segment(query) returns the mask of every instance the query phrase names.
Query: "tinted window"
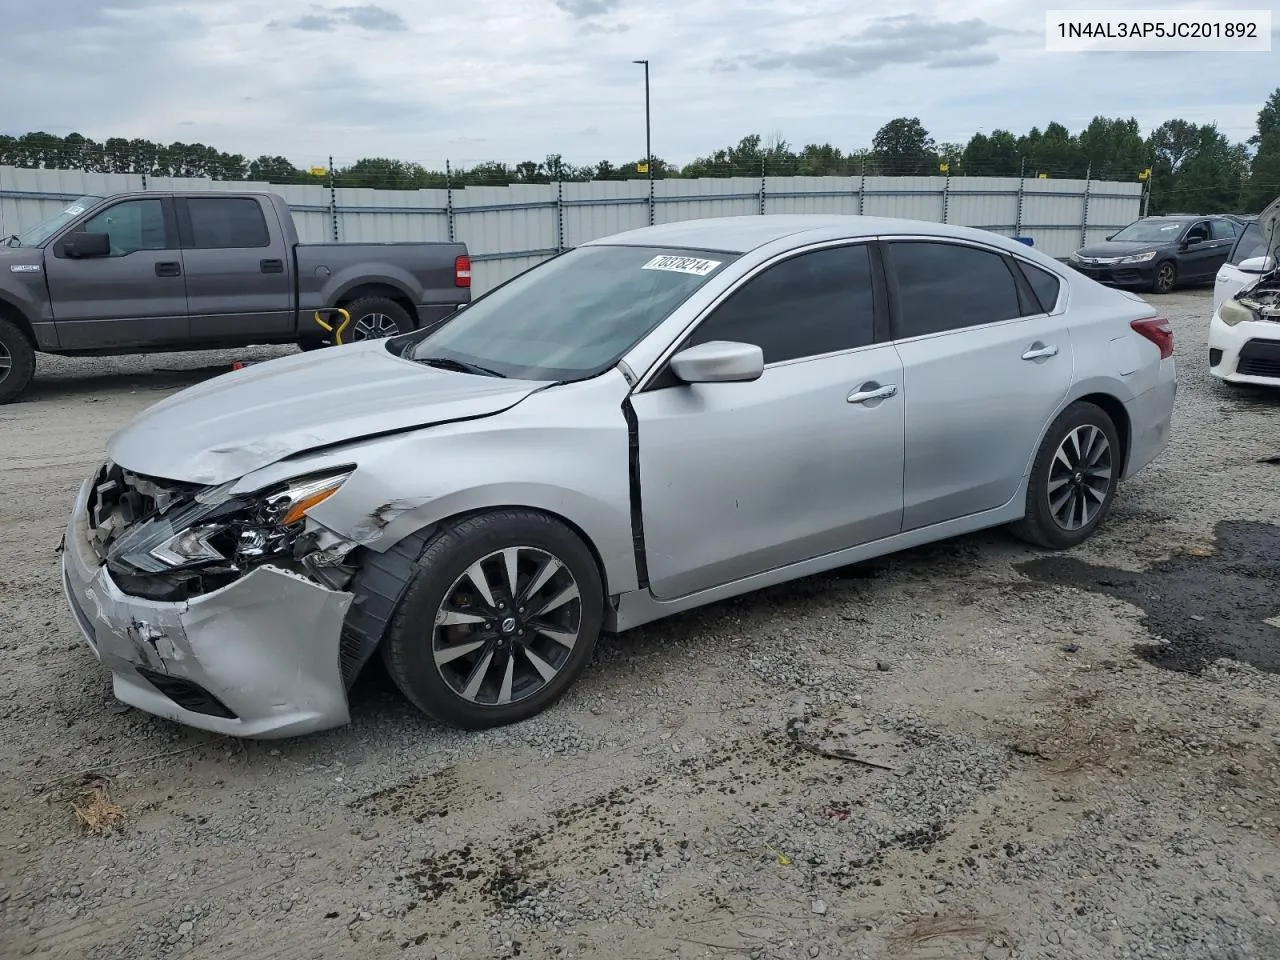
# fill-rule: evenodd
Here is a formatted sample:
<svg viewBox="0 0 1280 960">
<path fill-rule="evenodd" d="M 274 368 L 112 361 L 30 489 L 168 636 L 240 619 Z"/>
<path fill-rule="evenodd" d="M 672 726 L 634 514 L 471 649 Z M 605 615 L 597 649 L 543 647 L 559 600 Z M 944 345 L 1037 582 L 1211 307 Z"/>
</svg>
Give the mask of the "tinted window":
<svg viewBox="0 0 1280 960">
<path fill-rule="evenodd" d="M 190 198 L 187 202 L 191 227 L 191 246 L 196 249 L 246 248 L 270 246 L 270 240 L 265 219 L 258 201 L 247 198 Z"/>
<path fill-rule="evenodd" d="M 478 365 L 503 376 L 542 381 L 573 380 L 593 376 L 610 367 L 698 289 L 737 257 L 733 254 L 628 246 L 586 245 L 549 260 L 485 294 L 415 344 L 408 353 L 411 360 Z"/>
<path fill-rule="evenodd" d="M 80 229 L 88 233 L 103 233 L 109 236 L 111 256 L 121 256 L 143 250 L 162 250 L 168 247 L 165 231 L 163 204 L 160 199 L 140 199 L 119 203 L 90 218 Z"/>
<path fill-rule="evenodd" d="M 1257 221 L 1253 221 L 1247 226 L 1234 247 L 1229 262 L 1236 266 L 1246 259 L 1265 256 L 1266 243 L 1260 226 Z"/>
<path fill-rule="evenodd" d="M 869 250 L 865 244 L 820 250 L 796 256 L 766 269 L 732 294 L 696 330 L 686 345 L 722 340 L 750 343 L 761 347 L 766 364 L 855 348 L 874 343 L 874 301 Z"/>
<path fill-rule="evenodd" d="M 1215 240 L 1224 239 L 1233 239 L 1236 234 L 1235 228 L 1231 221 L 1223 220 L 1216 220 L 1211 222 L 1210 228 L 1211 232 L 1210 237 Z"/>
<path fill-rule="evenodd" d="M 1208 225 L 1204 222 L 1198 222 L 1189 229 L 1184 239 L 1188 240 L 1197 236 L 1204 240 L 1208 240 Z"/>
<path fill-rule="evenodd" d="M 896 333 L 899 339 L 1016 318 L 1022 315 L 1015 279 L 1000 255 L 971 247 L 937 242 L 898 241 L 888 245 L 897 277 L 901 329 Z"/>
<path fill-rule="evenodd" d="M 1057 302 L 1059 294 L 1060 282 L 1058 278 L 1049 272 L 1024 261 L 1017 260 L 1018 265 L 1032 288 L 1043 312 L 1047 313 L 1053 310 Z"/>
</svg>

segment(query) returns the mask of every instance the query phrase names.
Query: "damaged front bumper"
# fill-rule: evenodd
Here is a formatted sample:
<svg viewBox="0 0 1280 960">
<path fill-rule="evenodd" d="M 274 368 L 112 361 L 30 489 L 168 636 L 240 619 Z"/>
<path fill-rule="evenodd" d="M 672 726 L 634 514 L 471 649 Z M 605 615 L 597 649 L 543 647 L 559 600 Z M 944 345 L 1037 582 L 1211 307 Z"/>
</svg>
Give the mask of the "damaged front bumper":
<svg viewBox="0 0 1280 960">
<path fill-rule="evenodd" d="M 195 727 L 240 737 L 268 738 L 298 735 L 345 724 L 350 718 L 340 659 L 341 631 L 353 594 L 329 589 L 300 575 L 267 563 L 222 588 L 183 601 L 163 602 L 125 595 L 116 585 L 89 540 L 87 505 L 94 481 L 91 477 L 80 488 L 67 528 L 62 563 L 63 588 L 74 617 L 95 655 L 111 671 L 115 696 L 127 705 Z"/>
</svg>

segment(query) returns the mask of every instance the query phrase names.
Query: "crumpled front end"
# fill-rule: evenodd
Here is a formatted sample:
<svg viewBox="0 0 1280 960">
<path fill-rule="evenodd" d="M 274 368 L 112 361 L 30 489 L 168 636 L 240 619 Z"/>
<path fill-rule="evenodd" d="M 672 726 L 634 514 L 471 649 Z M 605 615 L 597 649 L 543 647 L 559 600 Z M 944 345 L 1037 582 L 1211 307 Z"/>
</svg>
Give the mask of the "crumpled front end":
<svg viewBox="0 0 1280 960">
<path fill-rule="evenodd" d="M 1265 386 L 1280 386 L 1280 271 L 1273 271 L 1221 303 L 1211 320 L 1208 340 L 1210 373 L 1227 382 Z"/>
<path fill-rule="evenodd" d="M 81 486 L 67 527 L 62 562 L 64 588 L 72 613 L 98 659 L 111 671 L 115 695 L 128 705 L 199 728 L 244 737 L 286 737 L 341 725 L 349 720 L 342 652 L 343 623 L 354 596 L 343 588 L 353 572 L 343 561 L 352 546 L 295 511 L 332 477 L 318 478 L 249 498 L 228 496 L 225 491 L 138 477 L 110 463 Z"/>
</svg>

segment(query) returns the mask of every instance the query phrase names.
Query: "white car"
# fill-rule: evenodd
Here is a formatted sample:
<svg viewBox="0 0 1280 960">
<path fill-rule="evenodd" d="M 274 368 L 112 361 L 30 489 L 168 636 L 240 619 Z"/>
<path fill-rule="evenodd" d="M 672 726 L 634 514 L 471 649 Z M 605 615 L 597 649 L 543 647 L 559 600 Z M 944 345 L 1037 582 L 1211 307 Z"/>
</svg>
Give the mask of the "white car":
<svg viewBox="0 0 1280 960">
<path fill-rule="evenodd" d="M 1215 282 L 1213 314 L 1208 339 L 1210 373 L 1229 383 L 1280 386 L 1280 273 L 1277 269 L 1277 246 L 1280 241 L 1280 199 L 1276 199 L 1241 235 L 1229 260 L 1219 271 Z"/>
</svg>

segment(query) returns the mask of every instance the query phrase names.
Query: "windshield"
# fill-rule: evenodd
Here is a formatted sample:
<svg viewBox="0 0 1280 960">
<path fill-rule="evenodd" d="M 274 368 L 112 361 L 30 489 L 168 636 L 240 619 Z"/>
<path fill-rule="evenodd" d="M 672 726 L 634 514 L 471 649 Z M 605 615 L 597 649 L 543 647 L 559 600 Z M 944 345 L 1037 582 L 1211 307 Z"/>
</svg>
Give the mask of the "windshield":
<svg viewBox="0 0 1280 960">
<path fill-rule="evenodd" d="M 519 379 L 561 381 L 589 378 L 611 367 L 658 324 L 737 255 L 644 247 L 602 245 L 577 248 L 535 267 L 474 302 L 415 345 L 406 353 L 410 359 Z"/>
<path fill-rule="evenodd" d="M 1133 223 L 1113 235 L 1112 240 L 1118 242 L 1150 242 L 1154 243 L 1171 242 L 1177 239 L 1186 225 L 1183 221 L 1153 220 L 1146 220 Z"/>
<path fill-rule="evenodd" d="M 42 244 L 67 223 L 101 201 L 102 197 L 92 196 L 82 196 L 55 214 L 20 233 L 7 239 L 8 245 L 30 247 Z"/>
<path fill-rule="evenodd" d="M 1233 265 L 1238 265 L 1246 259 L 1265 256 L 1266 239 L 1258 222 L 1254 221 L 1247 226 L 1236 244 L 1229 261 Z"/>
</svg>

